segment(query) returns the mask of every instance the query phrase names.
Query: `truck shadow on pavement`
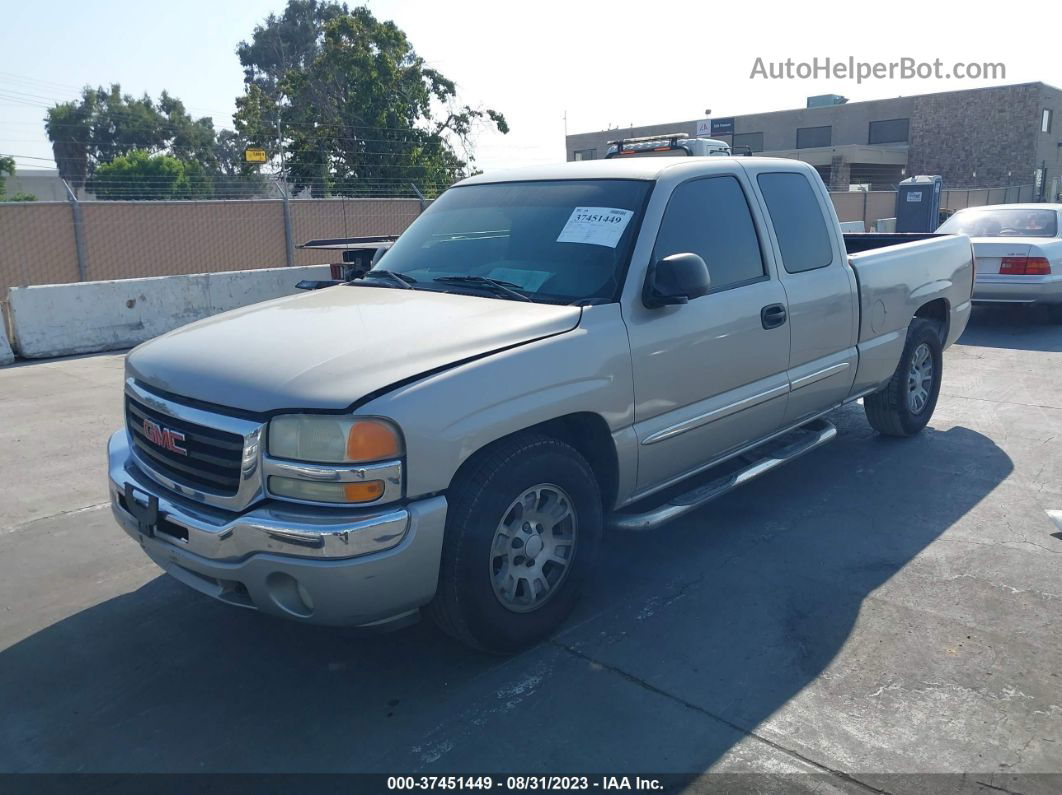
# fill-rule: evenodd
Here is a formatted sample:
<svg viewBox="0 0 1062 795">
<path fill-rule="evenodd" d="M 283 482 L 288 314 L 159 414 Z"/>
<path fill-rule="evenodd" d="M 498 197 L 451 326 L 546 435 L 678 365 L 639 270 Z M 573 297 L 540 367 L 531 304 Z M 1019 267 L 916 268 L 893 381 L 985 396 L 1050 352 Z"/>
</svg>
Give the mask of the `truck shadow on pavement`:
<svg viewBox="0 0 1062 795">
<path fill-rule="evenodd" d="M 1042 307 L 1031 308 L 1019 305 L 1001 305 L 995 306 L 979 304 L 974 306 L 968 325 L 957 342 L 961 345 L 1049 352 L 1062 352 L 1062 325 L 1050 321 Z"/>
<path fill-rule="evenodd" d="M 160 575 L 140 588 L 59 621 L 0 653 L 0 770 L 113 772 L 318 771 L 703 772 L 822 674 L 850 636 L 865 600 L 985 498 L 1012 470 L 1011 461 L 989 438 L 960 426 L 897 442 L 870 433 L 857 406 L 833 415 L 841 433 L 836 442 L 652 535 L 617 535 L 606 542 L 594 582 L 580 608 L 556 638 L 508 661 L 476 654 L 445 638 L 426 622 L 392 635 L 372 636 L 282 622 L 218 604 Z"/>
</svg>

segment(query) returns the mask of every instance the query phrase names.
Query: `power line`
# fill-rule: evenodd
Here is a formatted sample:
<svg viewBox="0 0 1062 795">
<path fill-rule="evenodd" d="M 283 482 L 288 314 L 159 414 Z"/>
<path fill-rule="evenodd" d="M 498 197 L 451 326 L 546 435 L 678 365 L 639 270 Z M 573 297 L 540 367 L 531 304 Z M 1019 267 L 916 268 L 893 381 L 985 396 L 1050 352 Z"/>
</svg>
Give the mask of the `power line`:
<svg viewBox="0 0 1062 795">
<path fill-rule="evenodd" d="M 285 122 L 285 126 L 325 127 L 343 127 L 349 129 L 384 129 L 403 130 L 408 128 L 394 127 L 381 127 L 377 125 L 352 125 L 345 122 L 328 122 L 315 120 L 311 122 L 299 122 L 293 121 Z M 30 92 L 24 92 L 0 86 L 0 92 L 5 92 L 41 100 L 50 103 L 68 102 L 72 100 Z M 235 115 L 235 101 L 233 110 L 206 109 L 200 106 L 195 106 L 186 104 L 178 98 L 171 96 L 173 100 L 178 101 L 187 110 L 195 110 L 207 112 L 210 118 L 220 116 Z M 81 99 L 80 92 L 85 88 L 93 88 L 91 85 L 76 89 L 71 86 L 62 84 L 56 84 L 79 94 L 77 99 Z M 122 100 L 129 96 L 134 102 L 139 102 L 142 98 L 126 93 L 121 93 Z M 101 94 L 105 97 L 110 95 L 105 89 Z M 13 73 L 0 72 L 0 75 Z M 290 107 L 281 104 L 281 108 Z M 106 87 L 98 86 L 97 89 Z"/>
<path fill-rule="evenodd" d="M 21 75 L 16 73 L 0 70 L 0 79 L 14 78 L 16 81 L 20 81 L 28 83 L 34 83 L 60 90 L 65 90 L 80 91 L 82 87 L 69 84 L 46 80 L 26 75 Z"/>
<path fill-rule="evenodd" d="M 44 158 L 33 156 L 10 154 L 10 157 L 26 159 L 41 160 L 51 162 L 56 162 L 53 158 Z"/>
<path fill-rule="evenodd" d="M 5 82 L 17 84 L 21 82 L 32 88 L 40 87 L 46 90 L 55 91 L 67 94 L 77 94 L 79 99 L 85 89 L 95 90 L 104 89 L 103 93 L 109 93 L 110 83 L 103 84 L 99 83 L 94 84 L 88 83 L 78 86 L 39 79 L 9 72 L 0 71 L 0 82 Z M 181 104 L 187 109 L 207 112 L 212 115 L 230 115 L 231 110 L 221 111 L 214 109 L 208 109 L 201 106 L 186 105 L 182 101 Z M 122 96 L 134 96 L 128 92 L 123 92 Z"/>
</svg>

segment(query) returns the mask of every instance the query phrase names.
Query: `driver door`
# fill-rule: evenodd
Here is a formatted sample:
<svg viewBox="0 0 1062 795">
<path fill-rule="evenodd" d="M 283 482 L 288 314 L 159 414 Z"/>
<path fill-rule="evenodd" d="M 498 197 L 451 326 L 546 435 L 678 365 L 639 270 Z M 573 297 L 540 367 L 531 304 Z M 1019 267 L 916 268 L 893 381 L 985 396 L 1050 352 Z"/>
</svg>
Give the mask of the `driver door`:
<svg viewBox="0 0 1062 795">
<path fill-rule="evenodd" d="M 627 320 L 632 355 L 635 398 L 635 429 L 639 442 L 638 493 L 649 492 L 694 471 L 721 454 L 778 429 L 783 421 L 789 389 L 787 374 L 790 341 L 785 290 L 771 272 L 762 244 L 768 237 L 750 209 L 749 189 L 740 173 L 693 178 L 674 187 L 664 211 L 651 262 L 674 253 L 694 252 L 707 262 L 712 284 L 710 292 L 683 305 L 647 309 L 638 298 L 632 302 Z"/>
</svg>

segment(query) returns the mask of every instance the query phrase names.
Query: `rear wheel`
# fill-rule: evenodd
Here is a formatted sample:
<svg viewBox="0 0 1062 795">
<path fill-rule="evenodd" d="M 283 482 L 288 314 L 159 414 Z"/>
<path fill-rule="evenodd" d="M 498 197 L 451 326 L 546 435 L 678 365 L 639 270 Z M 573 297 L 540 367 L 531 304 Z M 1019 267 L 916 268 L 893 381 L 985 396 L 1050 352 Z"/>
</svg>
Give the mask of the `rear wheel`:
<svg viewBox="0 0 1062 795">
<path fill-rule="evenodd" d="M 884 389 L 864 398 L 864 409 L 870 425 L 881 434 L 904 437 L 920 432 L 926 425 L 933 414 L 939 393 L 942 373 L 942 348 L 938 326 L 934 322 L 916 317 L 910 325 L 904 350 L 893 377 Z"/>
<path fill-rule="evenodd" d="M 588 464 L 576 450 L 560 440 L 528 433 L 499 443 L 462 472 L 451 489 L 438 591 L 428 611 L 445 632 L 474 647 L 496 653 L 513 653 L 550 635 L 573 609 L 597 551 L 602 531 L 603 515 L 598 484 Z"/>
</svg>

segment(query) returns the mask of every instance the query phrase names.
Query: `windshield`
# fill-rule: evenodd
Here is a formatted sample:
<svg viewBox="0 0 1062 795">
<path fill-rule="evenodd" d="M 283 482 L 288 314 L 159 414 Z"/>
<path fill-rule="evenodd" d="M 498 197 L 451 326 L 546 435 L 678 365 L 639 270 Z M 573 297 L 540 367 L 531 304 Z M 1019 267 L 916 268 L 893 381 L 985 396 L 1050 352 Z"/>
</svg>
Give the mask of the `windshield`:
<svg viewBox="0 0 1062 795">
<path fill-rule="evenodd" d="M 632 180 L 566 180 L 473 185 L 449 189 L 408 228 L 376 267 L 411 278 L 415 287 L 506 297 L 498 291 L 488 291 L 475 279 L 488 279 L 500 282 L 535 301 L 565 303 L 614 300 L 625 273 L 642 206 L 652 183 Z M 451 277 L 473 277 L 457 285 Z"/>
<path fill-rule="evenodd" d="M 964 211 L 956 214 L 939 227 L 938 233 L 960 233 L 975 237 L 1056 237 L 1058 229 L 1056 212 L 1052 210 L 1024 209 L 987 209 Z"/>
</svg>

